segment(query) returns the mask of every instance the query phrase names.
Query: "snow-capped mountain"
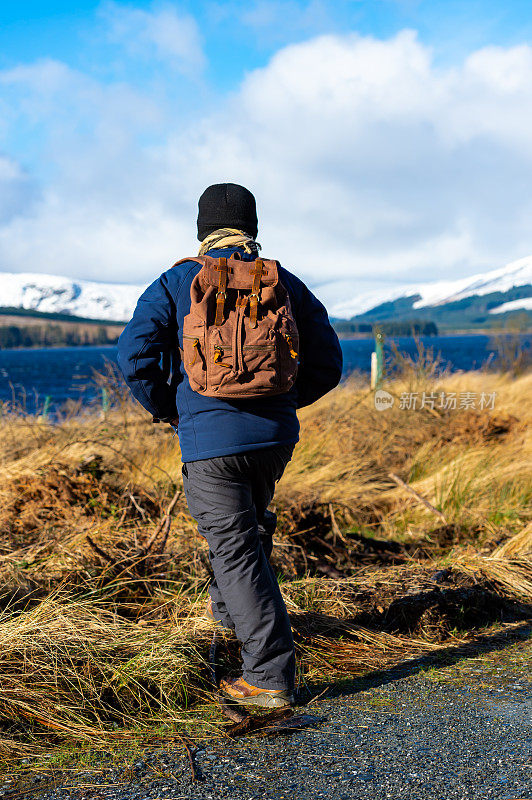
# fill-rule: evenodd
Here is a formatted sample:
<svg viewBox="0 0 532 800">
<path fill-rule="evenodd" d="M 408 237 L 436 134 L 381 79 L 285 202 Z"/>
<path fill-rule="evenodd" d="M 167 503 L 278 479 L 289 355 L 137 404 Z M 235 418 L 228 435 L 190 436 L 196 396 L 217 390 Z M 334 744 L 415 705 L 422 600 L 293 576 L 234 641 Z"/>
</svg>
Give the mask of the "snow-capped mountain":
<svg viewBox="0 0 532 800">
<path fill-rule="evenodd" d="M 17 274 L 0 272 L 0 307 L 13 307 L 42 312 L 64 313 L 83 318 L 113 321 L 125 321 L 131 318 L 137 299 L 146 286 L 122 284 L 101 283 L 43 274 L 23 273 Z"/>
<path fill-rule="evenodd" d="M 64 313 L 79 317 L 112 321 L 126 321 L 131 317 L 137 300 L 146 285 L 117 284 L 88 281 L 36 273 L 0 273 L 0 308 L 11 307 L 43 312 Z M 513 287 L 532 285 L 532 255 L 513 262 L 502 268 L 452 281 L 442 281 L 420 284 L 409 284 L 386 291 L 376 289 L 369 293 L 362 293 L 348 301 L 328 304 L 330 315 L 339 318 L 348 318 L 365 313 L 384 303 L 394 302 L 406 298 L 415 298 L 409 307 L 414 310 L 433 307 L 440 307 L 467 297 L 509 292 Z M 530 296 L 519 299 L 501 297 L 499 305 L 490 309 L 489 314 L 531 308 Z"/>
<path fill-rule="evenodd" d="M 332 316 L 346 318 L 365 313 L 379 305 L 404 298 L 419 297 L 412 304 L 413 309 L 441 306 L 476 295 L 485 295 L 499 292 L 504 293 L 515 287 L 532 284 L 532 255 L 510 263 L 504 267 L 468 277 L 450 281 L 442 281 L 420 284 L 408 284 L 383 292 L 373 291 L 369 293 L 363 293 L 349 300 L 334 305 L 329 309 Z M 525 298 L 505 303 L 501 299 L 501 306 L 493 309 L 489 313 L 496 313 L 530 307 L 530 298 Z M 508 308 L 503 308 L 503 302 Z"/>
</svg>

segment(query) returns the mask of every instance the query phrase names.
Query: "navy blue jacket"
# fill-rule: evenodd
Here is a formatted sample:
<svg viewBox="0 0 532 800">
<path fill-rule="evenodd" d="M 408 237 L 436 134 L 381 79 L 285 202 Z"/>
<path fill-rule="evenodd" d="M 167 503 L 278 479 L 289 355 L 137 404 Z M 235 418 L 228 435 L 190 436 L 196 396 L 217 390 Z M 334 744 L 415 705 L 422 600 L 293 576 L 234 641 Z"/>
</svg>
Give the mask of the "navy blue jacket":
<svg viewBox="0 0 532 800">
<path fill-rule="evenodd" d="M 342 369 L 342 355 L 338 339 L 330 324 L 324 306 L 297 277 L 281 267 L 278 275 L 289 294 L 300 337 L 300 364 L 296 384 L 288 393 L 266 397 L 229 400 L 204 396 L 192 391 L 179 352 L 182 342 L 183 318 L 190 310 L 190 289 L 192 280 L 202 266 L 196 262 L 190 261 L 171 268 L 145 290 L 138 302 L 132 318 L 121 335 L 118 344 L 118 361 L 125 379 L 135 397 L 150 414 L 157 418 L 168 420 L 179 416 L 178 431 L 183 462 L 234 454 L 273 445 L 298 442 L 299 426 L 296 409 L 311 404 L 338 384 Z M 229 257 L 238 247 L 210 250 L 208 255 Z M 246 260 L 254 260 L 240 248 L 241 257 Z"/>
</svg>

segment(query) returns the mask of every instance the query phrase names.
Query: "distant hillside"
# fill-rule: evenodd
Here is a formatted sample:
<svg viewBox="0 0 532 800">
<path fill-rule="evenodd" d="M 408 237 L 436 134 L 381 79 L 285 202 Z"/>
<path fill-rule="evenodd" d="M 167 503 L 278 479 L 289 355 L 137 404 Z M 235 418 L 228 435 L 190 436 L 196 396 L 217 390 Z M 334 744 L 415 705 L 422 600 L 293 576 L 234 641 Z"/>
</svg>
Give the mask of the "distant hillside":
<svg viewBox="0 0 532 800">
<path fill-rule="evenodd" d="M 532 285 L 521 287 L 517 287 L 507 292 L 495 292 L 488 295 L 467 297 L 453 302 L 440 305 L 415 308 L 414 304 L 418 296 L 414 296 L 384 303 L 360 315 L 352 317 L 349 321 L 335 319 L 335 327 L 340 333 L 363 332 L 379 323 L 392 334 L 399 335 L 414 327 L 417 333 L 429 334 L 437 332 L 429 329 L 431 325 L 440 332 L 469 329 L 491 329 L 496 330 L 512 324 L 522 329 L 532 328 L 532 312 L 517 301 L 523 299 L 532 299 Z M 507 306 L 511 303 L 512 307 L 499 314 L 498 310 L 502 305 Z"/>
<path fill-rule="evenodd" d="M 44 313 L 19 309 L 0 309 L 0 349 L 11 349 L 25 347 L 77 346 L 90 345 L 115 344 L 123 328 L 123 324 L 92 320 L 85 320 L 65 314 Z"/>
<path fill-rule="evenodd" d="M 378 323 L 390 332 L 398 334 L 409 328 L 415 327 L 417 332 L 430 332 L 427 327 L 430 323 L 441 332 L 468 329 L 501 329 L 509 324 L 521 328 L 532 328 L 532 256 L 512 263 L 503 268 L 469 278 L 405 287 L 394 291 L 393 295 L 376 302 L 376 293 L 359 297 L 341 304 L 336 309 L 360 308 L 359 312 L 346 319 L 339 315 L 334 318 L 335 326 L 340 333 L 364 333 Z"/>
<path fill-rule="evenodd" d="M 5 324 L 6 318 L 12 318 L 21 319 L 31 323 L 46 320 L 50 320 L 68 322 L 72 324 L 85 323 L 92 325 L 98 324 L 124 327 L 126 323 L 125 321 L 112 321 L 105 319 L 98 319 L 86 318 L 69 313 L 63 312 L 44 312 L 31 309 L 8 307 L 0 307 L 0 325 Z"/>
</svg>

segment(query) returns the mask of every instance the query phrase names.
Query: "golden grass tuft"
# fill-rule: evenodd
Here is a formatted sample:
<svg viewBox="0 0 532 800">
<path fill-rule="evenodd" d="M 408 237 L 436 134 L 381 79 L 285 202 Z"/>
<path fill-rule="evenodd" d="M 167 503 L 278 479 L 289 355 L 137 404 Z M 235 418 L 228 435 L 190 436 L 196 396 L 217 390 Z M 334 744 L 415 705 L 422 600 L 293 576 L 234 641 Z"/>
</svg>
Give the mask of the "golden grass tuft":
<svg viewBox="0 0 532 800">
<path fill-rule="evenodd" d="M 495 550 L 493 554 L 493 558 L 510 558 L 514 557 L 525 556 L 532 553 L 532 521 L 521 531 L 513 536 Z"/>
<path fill-rule="evenodd" d="M 103 609 L 93 602 L 75 601 L 53 594 L 31 609 L 21 613 L 4 613 L 0 618 L 0 673 L 2 677 L 2 693 L 0 699 L 0 718 L 14 722 L 28 722 L 75 739 L 103 740 L 116 737 L 115 727 L 118 722 L 123 732 L 142 729 L 145 724 L 153 726 L 155 715 L 167 723 L 179 724 L 183 718 L 176 710 L 186 708 L 188 695 L 194 686 L 198 695 L 201 673 L 205 671 L 204 654 L 209 635 L 206 626 L 189 619 L 187 624 L 144 627 Z"/>
</svg>

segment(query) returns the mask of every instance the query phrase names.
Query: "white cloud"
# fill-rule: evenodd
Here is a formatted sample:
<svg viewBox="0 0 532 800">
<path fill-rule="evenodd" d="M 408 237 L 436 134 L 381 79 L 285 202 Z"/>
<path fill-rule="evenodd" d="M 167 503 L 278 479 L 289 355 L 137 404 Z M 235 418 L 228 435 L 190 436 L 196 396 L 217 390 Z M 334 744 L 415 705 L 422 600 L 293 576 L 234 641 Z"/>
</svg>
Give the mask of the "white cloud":
<svg viewBox="0 0 532 800">
<path fill-rule="evenodd" d="M 102 5 L 101 13 L 108 26 L 107 33 L 110 41 L 118 43 L 133 55 L 145 59 L 155 59 L 165 62 L 186 75 L 193 75 L 203 70 L 206 64 L 201 35 L 195 19 L 188 14 L 179 12 L 172 4 L 164 3 L 147 11 L 111 2 Z"/>
<path fill-rule="evenodd" d="M 166 198 L 153 189 L 153 181 L 158 179 L 145 141 L 159 136 L 163 119 L 162 110 L 150 99 L 125 84 L 103 84 L 58 62 L 46 60 L 0 72 L 0 86 L 16 92 L 17 102 L 14 106 L 13 124 L 28 123 L 40 137 L 42 170 L 45 176 L 38 189 L 15 161 L 0 160 L 0 266 L 1 270 L 56 272 L 77 277 L 135 280 L 130 271 L 147 273 L 156 258 L 165 263 L 172 257 L 171 235 L 179 226 L 178 220 L 170 230 L 169 216 L 164 209 Z"/>
<path fill-rule="evenodd" d="M 7 224 L 10 220 L 26 211 L 35 201 L 39 191 L 29 177 L 16 162 L 0 155 L 0 226 Z"/>
<path fill-rule="evenodd" d="M 495 266 L 532 250 L 530 187 L 532 176 L 532 70 L 529 47 L 478 51 L 460 68 L 441 70 L 432 65 L 430 50 L 418 42 L 413 32 L 406 31 L 386 42 L 354 35 L 324 37 L 282 49 L 266 68 L 253 72 L 215 124 L 206 124 L 195 136 L 194 148 L 187 147 L 183 137 L 168 148 L 189 155 L 204 181 L 233 175 L 257 190 L 262 210 L 262 236 L 268 240 L 268 251 L 278 253 L 313 280 L 364 280 L 451 277 L 486 266 Z M 520 79 L 494 86 L 492 57 L 510 73 L 514 64 Z M 211 168 L 212 163 L 225 167 L 223 176 Z"/>
<path fill-rule="evenodd" d="M 0 263 L 5 270 L 35 271 L 34 252 L 40 252 L 39 270 L 97 279 L 143 281 L 195 248 L 196 199 L 208 183 L 229 180 L 246 184 L 257 196 L 264 255 L 277 257 L 315 285 L 329 302 L 381 284 L 451 278 L 491 268 L 532 252 L 530 185 L 532 181 L 532 51 L 531 47 L 485 48 L 470 54 L 463 64 L 441 69 L 434 64 L 431 51 L 409 30 L 385 41 L 353 34 L 324 36 L 281 49 L 266 67 L 250 73 L 235 92 L 208 105 L 200 117 L 187 122 L 175 101 L 156 101 L 124 84 L 105 85 L 55 62 L 23 67 L 0 74 L 0 83 L 18 89 L 15 117 L 30 118 L 46 130 L 44 153 L 54 166 L 38 200 L 0 225 Z M 139 47 L 145 44 L 138 15 L 156 13 L 121 9 Z M 153 28 L 144 26 L 154 47 Z"/>
<path fill-rule="evenodd" d="M 209 0 L 207 7 L 208 25 L 222 29 L 228 38 L 246 36 L 246 45 L 253 41 L 253 45 L 269 52 L 282 45 L 328 31 L 333 31 L 341 27 L 342 23 L 338 18 L 338 8 L 325 0 L 257 0 Z"/>
<path fill-rule="evenodd" d="M 331 10 L 323 0 L 313 0 L 303 5 L 295 0 L 254 0 L 254 2 L 247 2 L 240 13 L 240 22 L 245 26 L 253 30 L 260 41 L 279 41 L 287 38 L 287 34 L 302 33 L 308 34 L 318 30 L 323 30 L 334 26 Z"/>
</svg>

